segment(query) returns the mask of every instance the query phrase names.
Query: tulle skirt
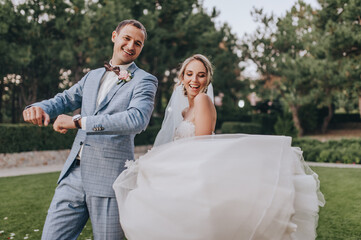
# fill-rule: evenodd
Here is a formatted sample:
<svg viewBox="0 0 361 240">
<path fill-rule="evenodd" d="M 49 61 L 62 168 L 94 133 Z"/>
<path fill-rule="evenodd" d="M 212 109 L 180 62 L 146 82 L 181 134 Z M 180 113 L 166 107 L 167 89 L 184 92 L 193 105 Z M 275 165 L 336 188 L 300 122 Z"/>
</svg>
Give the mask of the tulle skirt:
<svg viewBox="0 0 361 240">
<path fill-rule="evenodd" d="M 324 205 L 323 195 L 319 192 L 318 176 L 304 163 L 300 149 L 291 147 L 291 138 L 280 136 L 268 136 L 235 134 L 233 135 L 219 135 L 196 137 L 179 140 L 154 148 L 136 161 L 127 162 L 127 169 L 118 177 L 113 186 L 117 199 L 121 225 L 128 240 L 198 240 L 283 239 L 315 239 L 319 207 Z"/>
</svg>

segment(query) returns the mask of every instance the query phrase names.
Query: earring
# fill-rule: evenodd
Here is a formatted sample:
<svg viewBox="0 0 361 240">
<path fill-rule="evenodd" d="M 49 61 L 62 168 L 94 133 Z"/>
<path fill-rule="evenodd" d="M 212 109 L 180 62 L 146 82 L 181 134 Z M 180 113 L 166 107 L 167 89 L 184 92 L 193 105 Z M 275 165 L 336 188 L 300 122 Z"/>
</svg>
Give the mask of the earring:
<svg viewBox="0 0 361 240">
<path fill-rule="evenodd" d="M 187 96 L 187 92 L 185 87 L 182 82 L 181 86 L 182 84 L 182 88 L 184 96 Z"/>
</svg>

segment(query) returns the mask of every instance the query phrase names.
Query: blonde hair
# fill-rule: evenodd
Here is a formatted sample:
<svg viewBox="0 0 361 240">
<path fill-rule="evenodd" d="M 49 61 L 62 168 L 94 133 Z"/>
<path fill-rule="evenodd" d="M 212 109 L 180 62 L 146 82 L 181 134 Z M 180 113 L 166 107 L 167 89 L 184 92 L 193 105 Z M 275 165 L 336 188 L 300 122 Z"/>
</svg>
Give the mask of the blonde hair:
<svg viewBox="0 0 361 240">
<path fill-rule="evenodd" d="M 206 86 L 207 86 L 211 83 L 213 75 L 213 67 L 211 63 L 208 59 L 208 58 L 201 54 L 196 54 L 186 59 L 182 64 L 180 70 L 178 74 L 178 79 L 180 80 L 179 84 L 181 84 L 181 82 L 184 78 L 184 76 L 185 70 L 187 66 L 191 61 L 196 60 L 200 61 L 204 66 L 206 68 L 207 76 L 207 82 Z"/>
</svg>

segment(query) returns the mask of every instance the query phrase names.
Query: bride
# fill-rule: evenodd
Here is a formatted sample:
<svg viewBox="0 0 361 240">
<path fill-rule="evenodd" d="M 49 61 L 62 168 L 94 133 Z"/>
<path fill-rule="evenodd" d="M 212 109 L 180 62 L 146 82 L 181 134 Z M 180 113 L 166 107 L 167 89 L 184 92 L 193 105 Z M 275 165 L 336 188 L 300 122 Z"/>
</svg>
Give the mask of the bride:
<svg viewBox="0 0 361 240">
<path fill-rule="evenodd" d="M 135 161 L 127 161 L 126 165 L 127 169 L 121 173 L 113 185 L 116 194 L 119 210 L 120 222 L 128 240 L 191 240 L 288 239 L 315 239 L 319 207 L 324 205 L 323 195 L 319 190 L 318 176 L 303 161 L 301 149 L 291 147 L 291 138 L 283 136 L 271 136 L 236 134 L 214 135 L 216 112 L 213 102 L 213 94 L 211 82 L 213 72 L 211 64 L 203 55 L 197 54 L 184 61 L 179 73 L 180 84 L 176 86 L 166 110 L 166 115 L 152 150 Z"/>
</svg>

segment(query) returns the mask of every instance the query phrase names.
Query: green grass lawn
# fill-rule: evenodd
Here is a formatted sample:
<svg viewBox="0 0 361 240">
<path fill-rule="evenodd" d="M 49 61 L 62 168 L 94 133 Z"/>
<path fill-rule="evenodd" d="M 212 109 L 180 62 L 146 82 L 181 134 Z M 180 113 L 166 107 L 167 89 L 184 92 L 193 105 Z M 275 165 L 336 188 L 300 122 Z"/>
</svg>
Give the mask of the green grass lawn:
<svg viewBox="0 0 361 240">
<path fill-rule="evenodd" d="M 319 176 L 321 183 L 321 188 L 326 200 L 326 205 L 320 211 L 319 223 L 317 231 L 318 235 L 317 239 L 338 240 L 357 240 L 361 239 L 361 205 L 359 201 L 361 200 L 361 186 L 359 182 L 361 178 L 361 169 L 343 169 L 319 167 L 311 167 Z"/>
<path fill-rule="evenodd" d="M 59 172 L 53 173 L 13 177 L 0 178 L 0 240 L 7 239 L 13 234 L 15 234 L 14 239 L 32 239 L 37 240 L 41 239 L 41 234 L 43 226 L 51 200 L 53 196 L 59 174 Z M 89 221 L 78 239 L 92 239 L 91 225 Z"/>
<path fill-rule="evenodd" d="M 53 195 L 59 173 L 43 174 L 13 177 L 0 178 L 0 240 L 5 239 L 10 239 L 11 234 L 15 234 L 13 239 L 40 239 L 43 225 L 46 216 L 47 210 Z M 361 173 L 361 169 L 345 169 L 318 167 L 312 167 L 318 173 L 321 181 L 321 189 L 325 196 L 326 200 L 326 206 L 320 210 L 319 226 L 317 230 L 318 234 L 318 239 L 332 240 L 341 239 L 361 239 L 361 206 L 359 202 L 361 198 L 361 187 L 359 183 Z M 89 222 L 78 239 L 92 239 L 91 226 Z"/>
</svg>

